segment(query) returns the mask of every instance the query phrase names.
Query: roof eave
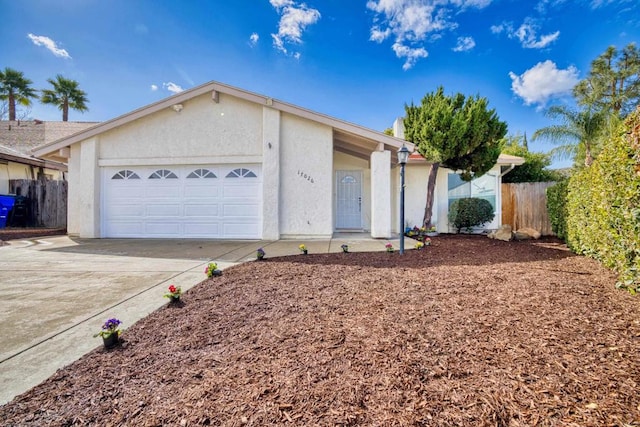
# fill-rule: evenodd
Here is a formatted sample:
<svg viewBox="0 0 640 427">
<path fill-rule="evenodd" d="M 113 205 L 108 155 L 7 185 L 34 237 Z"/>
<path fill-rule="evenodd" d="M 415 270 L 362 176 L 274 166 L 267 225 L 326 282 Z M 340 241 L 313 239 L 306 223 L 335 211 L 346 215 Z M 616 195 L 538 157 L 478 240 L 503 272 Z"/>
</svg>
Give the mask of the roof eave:
<svg viewBox="0 0 640 427">
<path fill-rule="evenodd" d="M 144 117 L 166 108 L 173 106 L 210 92 L 214 102 L 218 102 L 218 93 L 222 93 L 240 98 L 327 125 L 340 130 L 351 133 L 378 143 L 382 143 L 391 150 L 398 149 L 404 145 L 412 152 L 415 146 L 409 142 L 360 126 L 278 100 L 217 82 L 209 82 L 164 99 L 84 130 L 36 148 L 32 152 L 39 157 L 44 157 L 56 152 L 61 149 L 108 131 L 114 128 Z"/>
</svg>

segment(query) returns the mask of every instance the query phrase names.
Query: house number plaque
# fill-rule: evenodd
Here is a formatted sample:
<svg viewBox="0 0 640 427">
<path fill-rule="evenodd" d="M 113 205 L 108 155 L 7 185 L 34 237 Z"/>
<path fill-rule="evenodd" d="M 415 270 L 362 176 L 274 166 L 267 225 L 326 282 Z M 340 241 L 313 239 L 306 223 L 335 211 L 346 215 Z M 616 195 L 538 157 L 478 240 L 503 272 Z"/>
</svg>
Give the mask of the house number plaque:
<svg viewBox="0 0 640 427">
<path fill-rule="evenodd" d="M 300 170 L 298 170 L 298 176 L 312 183 L 312 184 L 314 183 L 314 179 L 309 175 Z"/>
</svg>

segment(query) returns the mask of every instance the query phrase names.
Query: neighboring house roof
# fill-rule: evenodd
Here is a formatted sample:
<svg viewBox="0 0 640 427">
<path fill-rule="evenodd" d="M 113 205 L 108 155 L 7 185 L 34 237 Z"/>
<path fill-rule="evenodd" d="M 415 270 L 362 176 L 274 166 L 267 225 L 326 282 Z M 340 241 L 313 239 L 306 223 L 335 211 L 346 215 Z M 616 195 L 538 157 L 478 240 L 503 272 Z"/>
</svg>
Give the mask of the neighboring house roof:
<svg viewBox="0 0 640 427">
<path fill-rule="evenodd" d="M 85 129 L 90 126 L 94 126 L 98 122 L 63 122 L 32 120 L 25 121 L 0 121 L 0 144 L 29 156 L 34 148 L 72 134 Z"/>
<path fill-rule="evenodd" d="M 36 148 L 33 152 L 38 156 L 47 156 L 58 159 L 58 151 L 73 144 L 103 133 L 164 109 L 173 107 L 210 92 L 213 102 L 218 102 L 220 93 L 229 95 L 273 108 L 294 115 L 333 127 L 334 133 L 334 143 L 337 150 L 367 159 L 371 152 L 378 148 L 378 144 L 382 144 L 385 150 L 390 150 L 394 159 L 398 149 L 404 144 L 413 152 L 414 145 L 405 141 L 382 133 L 297 106 L 268 97 L 217 82 L 210 82 L 185 91 L 120 116 L 69 136 L 64 137 Z"/>
<path fill-rule="evenodd" d="M 45 168 L 63 171 L 67 171 L 67 166 L 61 163 L 36 158 L 25 154 L 6 146 L 0 145 L 0 159 L 7 161 L 39 167 L 45 167 Z"/>
</svg>

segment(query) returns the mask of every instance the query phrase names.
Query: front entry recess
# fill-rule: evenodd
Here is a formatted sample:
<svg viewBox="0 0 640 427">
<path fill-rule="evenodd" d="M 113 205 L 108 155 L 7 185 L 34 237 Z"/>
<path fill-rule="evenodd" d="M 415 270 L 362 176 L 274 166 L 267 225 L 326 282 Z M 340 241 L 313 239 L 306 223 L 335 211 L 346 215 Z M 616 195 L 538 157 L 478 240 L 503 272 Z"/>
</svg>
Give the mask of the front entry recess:
<svg viewBox="0 0 640 427">
<path fill-rule="evenodd" d="M 336 171 L 337 194 L 337 206 L 336 229 L 362 229 L 362 171 Z"/>
</svg>

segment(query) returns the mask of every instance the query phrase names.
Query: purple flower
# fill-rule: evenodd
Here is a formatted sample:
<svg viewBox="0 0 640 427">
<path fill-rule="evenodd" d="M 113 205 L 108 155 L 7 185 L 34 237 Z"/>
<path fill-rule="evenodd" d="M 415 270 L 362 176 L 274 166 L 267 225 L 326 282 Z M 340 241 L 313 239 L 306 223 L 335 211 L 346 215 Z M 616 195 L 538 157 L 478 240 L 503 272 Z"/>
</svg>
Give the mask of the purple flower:
<svg viewBox="0 0 640 427">
<path fill-rule="evenodd" d="M 102 327 L 102 329 L 108 331 L 112 331 L 116 329 L 121 323 L 121 321 L 115 318 L 111 318 L 113 319 L 108 319 Z"/>
</svg>

